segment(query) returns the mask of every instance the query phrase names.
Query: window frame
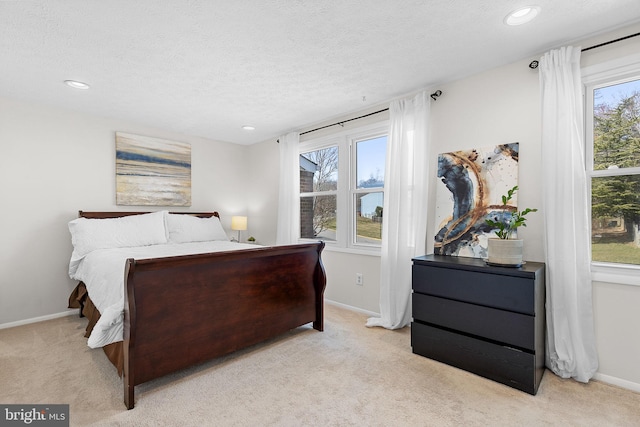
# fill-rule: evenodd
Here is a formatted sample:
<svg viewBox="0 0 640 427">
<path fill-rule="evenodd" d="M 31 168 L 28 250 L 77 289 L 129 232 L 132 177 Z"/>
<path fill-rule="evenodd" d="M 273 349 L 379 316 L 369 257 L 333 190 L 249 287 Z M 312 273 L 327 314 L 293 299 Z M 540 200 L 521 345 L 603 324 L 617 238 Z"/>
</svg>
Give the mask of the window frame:
<svg viewBox="0 0 640 427">
<path fill-rule="evenodd" d="M 338 213 L 342 209 L 339 195 L 341 183 L 341 178 L 342 173 L 341 166 L 342 151 L 339 144 L 340 141 L 332 138 L 322 142 L 322 144 L 305 149 L 302 143 L 299 146 L 299 152 L 297 157 L 298 161 L 301 155 L 305 153 L 327 149 L 334 147 L 338 149 L 338 174 L 337 189 L 333 190 L 314 191 L 301 193 L 299 187 L 297 190 L 297 198 L 299 207 L 298 212 L 300 216 L 301 199 L 304 197 L 311 197 L 336 196 L 336 209 Z M 317 239 L 307 238 L 300 236 L 298 240 L 304 242 L 320 240 L 322 239 Z M 331 245 L 335 243 L 333 240 L 325 240 L 326 245 Z M 338 231 L 342 228 L 338 222 L 338 218 L 336 218 L 336 226 Z M 336 241 L 338 241 L 338 235 L 336 235 Z"/>
<path fill-rule="evenodd" d="M 300 141 L 298 156 L 308 152 L 319 150 L 334 146 L 338 146 L 338 160 L 337 213 L 336 223 L 337 231 L 335 241 L 325 241 L 325 248 L 329 250 L 370 255 L 380 255 L 381 245 L 356 242 L 356 206 L 355 195 L 363 191 L 356 188 L 357 184 L 356 167 L 357 163 L 356 152 L 357 142 L 389 134 L 388 120 L 383 121 L 374 123 L 316 138 Z M 314 195 L 329 195 L 328 192 L 301 193 L 298 187 L 297 192 L 298 204 L 302 197 Z M 384 197 L 385 187 L 377 187 L 365 192 L 382 192 Z M 315 241 L 317 239 L 304 238 L 300 237 L 298 241 L 303 242 Z"/>
<path fill-rule="evenodd" d="M 637 173 L 639 168 L 632 168 L 612 170 L 594 170 L 593 166 L 594 146 L 593 127 L 594 123 L 593 116 L 594 104 L 593 93 L 594 89 L 640 79 L 640 54 L 635 54 L 582 69 L 582 83 L 584 107 L 585 166 L 587 178 L 589 205 L 591 207 L 591 187 L 592 179 L 598 177 L 628 175 Z M 640 286 L 640 265 L 610 263 L 590 260 L 592 277 L 592 281 Z M 591 209 L 590 208 L 587 216 L 591 225 Z M 589 239 L 590 245 L 589 251 L 591 257 L 591 239 Z"/>
</svg>

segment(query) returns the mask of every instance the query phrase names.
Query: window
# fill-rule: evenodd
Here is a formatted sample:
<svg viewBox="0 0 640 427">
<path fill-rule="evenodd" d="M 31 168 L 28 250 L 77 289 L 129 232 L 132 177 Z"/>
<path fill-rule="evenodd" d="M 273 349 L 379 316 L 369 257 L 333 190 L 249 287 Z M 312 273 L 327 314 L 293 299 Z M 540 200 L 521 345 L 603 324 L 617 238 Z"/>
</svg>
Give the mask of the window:
<svg viewBox="0 0 640 427">
<path fill-rule="evenodd" d="M 355 243 L 380 245 L 382 237 L 382 224 L 384 193 L 384 177 L 387 135 L 364 139 L 355 142 L 356 174 L 355 172 L 356 181 L 352 187 L 352 195 L 355 205 L 353 222 L 355 229 Z"/>
<path fill-rule="evenodd" d="M 591 209 L 591 244 L 592 262 L 613 265 L 629 265 L 640 266 L 640 70 L 634 75 L 604 77 L 587 85 L 586 95 L 587 115 L 587 168 L 590 179 Z"/>
<path fill-rule="evenodd" d="M 300 195 L 301 237 L 335 241 L 337 229 L 337 201 L 338 179 L 338 146 L 324 148 L 300 154 Z"/>
<path fill-rule="evenodd" d="M 387 134 L 387 126 L 376 126 L 340 134 L 326 139 L 313 140 L 301 143 L 300 159 L 300 234 L 302 239 L 321 239 L 334 247 L 356 249 L 377 249 L 381 246 L 384 193 L 384 180 Z"/>
</svg>

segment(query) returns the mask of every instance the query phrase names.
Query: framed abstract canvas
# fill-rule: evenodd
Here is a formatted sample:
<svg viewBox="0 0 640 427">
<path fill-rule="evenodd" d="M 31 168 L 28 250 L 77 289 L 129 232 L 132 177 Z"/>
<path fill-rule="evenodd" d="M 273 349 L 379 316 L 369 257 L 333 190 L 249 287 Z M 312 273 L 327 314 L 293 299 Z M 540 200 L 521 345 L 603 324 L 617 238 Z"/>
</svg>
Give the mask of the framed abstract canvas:
<svg viewBox="0 0 640 427">
<path fill-rule="evenodd" d="M 116 204 L 130 206 L 191 206 L 191 144 L 117 132 L 116 137 Z"/>
<path fill-rule="evenodd" d="M 436 233 L 433 252 L 437 254 L 483 258 L 487 258 L 487 240 L 494 231 L 485 222 L 488 216 L 497 214 L 503 209 L 501 196 L 517 184 L 518 177 L 519 142 L 439 154 L 437 173 L 439 179 L 436 192 Z M 514 197 L 512 204 L 518 204 Z"/>
</svg>

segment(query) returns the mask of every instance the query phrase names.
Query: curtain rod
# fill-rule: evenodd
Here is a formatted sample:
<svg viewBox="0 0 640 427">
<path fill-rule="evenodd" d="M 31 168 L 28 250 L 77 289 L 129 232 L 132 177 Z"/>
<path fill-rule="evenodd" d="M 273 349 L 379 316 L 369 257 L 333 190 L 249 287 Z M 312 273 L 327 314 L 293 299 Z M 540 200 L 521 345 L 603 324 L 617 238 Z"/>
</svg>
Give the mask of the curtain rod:
<svg viewBox="0 0 640 427">
<path fill-rule="evenodd" d="M 390 110 L 386 108 L 377 111 L 360 116 L 331 124 L 313 129 L 299 133 L 302 135 L 320 130 L 337 125 L 344 126 L 345 123 L 356 120 L 364 118 Z M 442 90 L 437 90 L 429 96 L 435 101 L 438 97 L 442 95 Z M 277 142 L 279 143 L 279 139 Z"/>
<path fill-rule="evenodd" d="M 384 112 L 389 110 L 389 108 L 385 108 L 385 109 L 380 110 L 367 114 L 357 117 L 349 119 L 335 123 L 320 127 L 303 132 L 299 133 L 302 135 L 320 130 L 337 125 L 344 126 L 344 122 L 345 123 L 363 118 L 367 117 Z"/>
<path fill-rule="evenodd" d="M 638 36 L 640 36 L 640 32 L 633 34 L 613 40 L 596 45 L 586 48 L 585 48 L 580 51 L 584 52 L 593 49 L 598 48 L 603 46 L 621 41 Z"/>
<path fill-rule="evenodd" d="M 313 132 L 330 127 L 338 125 L 343 126 L 345 122 L 346 123 L 355 120 L 363 118 L 383 112 L 389 110 L 389 108 L 384 108 L 386 109 L 379 110 L 368 114 L 353 118 L 342 121 L 317 128 L 302 132 L 298 135 L 302 135 Z M 277 139 L 276 142 L 279 143 L 279 139 Z"/>
<path fill-rule="evenodd" d="M 637 33 L 626 36 L 620 38 L 605 42 L 589 47 L 582 49 L 581 52 L 584 52 L 589 50 L 594 49 L 611 44 L 631 38 L 638 36 L 640 36 L 640 32 L 638 33 Z M 537 68 L 539 64 L 539 60 L 534 60 L 529 64 L 529 68 L 533 69 Z"/>
</svg>

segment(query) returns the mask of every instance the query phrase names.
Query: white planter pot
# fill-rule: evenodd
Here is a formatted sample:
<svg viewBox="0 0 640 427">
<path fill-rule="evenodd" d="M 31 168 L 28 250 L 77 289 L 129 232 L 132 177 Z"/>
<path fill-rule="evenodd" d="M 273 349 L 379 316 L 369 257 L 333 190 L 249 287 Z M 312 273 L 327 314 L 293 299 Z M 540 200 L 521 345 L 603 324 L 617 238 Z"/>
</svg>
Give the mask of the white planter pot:
<svg viewBox="0 0 640 427">
<path fill-rule="evenodd" d="M 523 249 L 523 239 L 506 239 L 490 238 L 488 241 L 488 263 L 509 266 L 514 266 L 514 267 L 522 265 L 523 261 L 522 257 Z"/>
</svg>

